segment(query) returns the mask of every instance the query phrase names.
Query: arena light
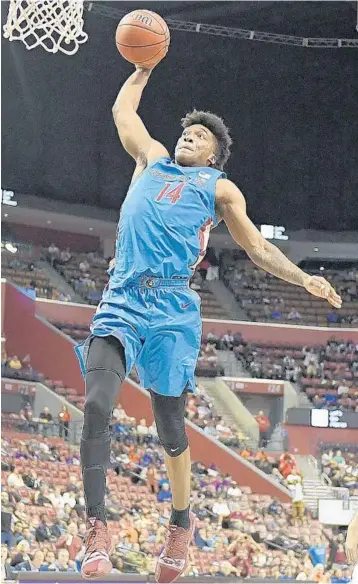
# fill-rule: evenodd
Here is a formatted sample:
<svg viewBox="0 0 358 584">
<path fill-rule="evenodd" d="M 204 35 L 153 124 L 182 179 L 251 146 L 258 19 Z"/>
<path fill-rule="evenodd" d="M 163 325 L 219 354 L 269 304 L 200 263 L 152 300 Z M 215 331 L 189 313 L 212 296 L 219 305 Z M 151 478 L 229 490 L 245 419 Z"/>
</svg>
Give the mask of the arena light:
<svg viewBox="0 0 358 584">
<path fill-rule="evenodd" d="M 4 246 L 7 251 L 13 254 L 15 254 L 18 250 L 18 248 L 11 243 L 9 241 L 7 244 L 6 242 Z"/>
</svg>

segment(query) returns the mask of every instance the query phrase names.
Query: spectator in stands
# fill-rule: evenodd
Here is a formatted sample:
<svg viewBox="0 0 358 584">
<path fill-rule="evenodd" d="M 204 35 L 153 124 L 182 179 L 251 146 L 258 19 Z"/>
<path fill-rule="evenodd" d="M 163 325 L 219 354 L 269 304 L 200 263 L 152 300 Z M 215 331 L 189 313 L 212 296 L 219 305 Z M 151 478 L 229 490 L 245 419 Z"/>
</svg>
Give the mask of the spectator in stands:
<svg viewBox="0 0 358 584">
<path fill-rule="evenodd" d="M 9 501 L 9 496 L 7 492 L 2 492 L 1 495 L 1 544 L 6 544 L 11 548 L 13 544 L 12 519 L 13 507 Z"/>
<path fill-rule="evenodd" d="M 294 308 L 293 307 L 287 317 L 288 320 L 297 321 L 301 320 L 302 318 L 301 314 Z"/>
<path fill-rule="evenodd" d="M 267 416 L 266 417 L 264 413 L 261 409 L 255 417 L 259 427 L 259 447 L 262 448 L 266 447 L 269 436 L 270 424 L 270 422 Z"/>
<path fill-rule="evenodd" d="M 282 505 L 279 500 L 280 499 L 274 498 L 273 500 L 268 507 L 268 513 L 274 516 L 278 516 L 282 515 L 283 511 L 283 509 Z"/>
<path fill-rule="evenodd" d="M 206 362 L 213 366 L 217 366 L 218 362 L 217 349 L 216 351 L 215 345 L 208 342 L 205 346 L 204 349 L 203 355 Z"/>
<path fill-rule="evenodd" d="M 68 441 L 69 424 L 71 420 L 71 415 L 69 411 L 67 406 L 64 404 L 61 409 L 61 410 L 58 415 L 59 423 L 59 435 L 60 437 L 64 436 L 65 441 Z"/>
<path fill-rule="evenodd" d="M 276 306 L 271 313 L 271 317 L 275 320 L 280 320 L 282 316 L 282 313 L 279 306 Z"/>
<path fill-rule="evenodd" d="M 18 489 L 24 486 L 24 482 L 19 469 L 16 465 L 13 470 L 10 474 L 7 479 L 7 484 L 9 488 Z"/>
<path fill-rule="evenodd" d="M 81 539 L 78 535 L 78 528 L 75 522 L 71 521 L 67 527 L 67 534 L 63 535 L 57 540 L 55 545 L 56 549 L 60 550 L 62 548 L 68 551 L 70 560 L 74 561 L 76 557 L 82 549 L 83 543 Z"/>
<path fill-rule="evenodd" d="M 49 517 L 45 513 L 41 515 L 41 521 L 35 531 L 35 538 L 38 543 L 42 542 L 49 541 L 54 538 L 56 531 L 57 531 L 54 526 Z"/>
<path fill-rule="evenodd" d="M 333 309 L 328 313 L 327 317 L 327 321 L 329 324 L 332 323 L 338 323 L 339 321 L 339 316 L 335 310 Z"/>
<path fill-rule="evenodd" d="M 27 473 L 23 475 L 23 481 L 25 485 L 26 486 L 31 489 L 39 489 L 41 485 L 41 481 L 38 477 L 37 472 L 32 469 L 27 472 Z"/>
<path fill-rule="evenodd" d="M 223 520 L 228 517 L 230 516 L 230 510 L 225 500 L 221 497 L 219 497 L 219 499 L 214 503 L 212 507 L 212 511 L 217 517 L 218 525 L 222 527 Z"/>
<path fill-rule="evenodd" d="M 16 553 L 13 558 L 11 562 L 11 566 L 17 570 L 17 565 L 21 564 L 30 560 L 30 555 L 29 557 L 30 550 L 30 546 L 28 542 L 24 540 L 22 540 L 17 544 L 16 549 Z"/>
<path fill-rule="evenodd" d="M 324 545 L 319 537 L 316 537 L 312 546 L 309 548 L 308 553 L 310 557 L 312 563 L 314 567 L 318 566 L 322 566 L 324 567 L 326 563 L 326 559 L 327 551 L 326 545 Z"/>
<path fill-rule="evenodd" d="M 67 549 L 62 548 L 58 550 L 56 562 L 48 566 L 48 571 L 61 572 L 74 572 L 75 569 L 69 558 L 69 553 Z"/>
<path fill-rule="evenodd" d="M 337 450 L 337 451 L 333 459 L 338 465 L 344 465 L 346 461 L 342 455 L 342 454 L 341 450 Z"/>
<path fill-rule="evenodd" d="M 147 424 L 145 419 L 144 418 L 139 421 L 138 427 L 137 425 L 137 433 L 138 445 L 142 445 L 147 442 L 148 434 L 149 432 Z"/>
<path fill-rule="evenodd" d="M 10 564 L 9 555 L 9 551 L 7 545 L 1 545 L 1 582 L 4 582 L 6 580 L 10 580 L 13 578 L 12 575 L 12 570 Z"/>
<path fill-rule="evenodd" d="M 20 370 L 22 367 L 21 360 L 20 362 L 19 358 L 15 355 L 9 359 L 7 365 L 10 368 L 14 370 Z"/>
<path fill-rule="evenodd" d="M 214 344 L 218 349 L 218 345 L 220 340 L 213 330 L 212 330 L 207 334 L 206 339 L 206 340 L 212 344 Z"/>
<path fill-rule="evenodd" d="M 38 549 L 34 551 L 34 552 L 30 558 L 20 563 L 16 567 L 16 571 L 20 572 L 24 571 L 39 572 L 44 562 L 44 554 L 42 550 Z"/>
<path fill-rule="evenodd" d="M 333 572 L 333 573 L 330 580 L 331 584 L 345 584 L 351 581 L 351 578 L 349 574 L 345 574 L 342 569 L 338 568 L 336 568 Z"/>
<path fill-rule="evenodd" d="M 312 359 L 308 364 L 306 370 L 306 377 L 309 378 L 313 378 L 317 377 L 318 367 L 317 369 L 317 364 L 315 359 Z"/>
<path fill-rule="evenodd" d="M 64 265 L 70 262 L 72 257 L 72 256 L 71 252 L 69 248 L 67 248 L 61 252 L 60 256 L 61 264 Z"/>
<path fill-rule="evenodd" d="M 59 248 L 53 243 L 49 245 L 48 252 L 48 258 L 51 264 L 53 265 L 54 260 L 59 257 Z"/>
<path fill-rule="evenodd" d="M 38 491 L 35 493 L 34 500 L 34 504 L 39 506 L 52 507 L 48 485 L 44 484 L 41 484 Z"/>
<path fill-rule="evenodd" d="M 288 475 L 286 480 L 288 489 L 292 492 L 292 517 L 294 525 L 298 525 L 299 520 L 303 525 L 304 521 L 304 502 L 303 485 L 303 481 L 302 477 L 294 467 L 289 475 Z"/>
<path fill-rule="evenodd" d="M 231 330 L 229 330 L 222 336 L 221 341 L 221 345 L 223 349 L 227 349 L 232 350 L 234 346 L 234 337 Z"/>
<path fill-rule="evenodd" d="M 241 497 L 242 493 L 242 492 L 239 487 L 238 487 L 236 482 L 233 481 L 227 491 L 227 493 L 228 497 L 236 499 L 238 499 Z"/>
<path fill-rule="evenodd" d="M 85 259 L 79 263 L 79 268 L 81 271 L 82 272 L 86 274 L 88 273 L 90 266 L 89 262 Z"/>
<path fill-rule="evenodd" d="M 170 501 L 172 499 L 172 495 L 170 489 L 169 483 L 166 482 L 161 485 L 160 489 L 157 494 L 157 498 L 158 502 Z"/>
<path fill-rule="evenodd" d="M 149 464 L 148 467 L 146 475 L 146 482 L 150 493 L 155 494 L 158 492 L 158 477 L 156 469 L 154 464 Z"/>
<path fill-rule="evenodd" d="M 43 411 L 39 413 L 39 422 L 40 420 L 39 428 L 39 432 L 45 436 L 47 436 L 47 432 L 49 427 L 53 428 L 52 427 L 53 417 L 48 407 L 44 407 Z"/>
<path fill-rule="evenodd" d="M 28 522 L 29 518 L 25 505 L 23 501 L 20 501 L 16 504 L 14 512 L 14 517 L 13 517 L 15 521 L 19 520 L 21 522 Z"/>
</svg>

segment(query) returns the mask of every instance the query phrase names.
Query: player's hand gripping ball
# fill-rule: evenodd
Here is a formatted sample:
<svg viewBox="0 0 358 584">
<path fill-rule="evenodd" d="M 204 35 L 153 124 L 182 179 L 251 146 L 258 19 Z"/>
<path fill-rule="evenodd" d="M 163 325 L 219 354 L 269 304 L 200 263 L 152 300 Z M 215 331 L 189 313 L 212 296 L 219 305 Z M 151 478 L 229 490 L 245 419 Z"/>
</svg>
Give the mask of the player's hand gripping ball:
<svg viewBox="0 0 358 584">
<path fill-rule="evenodd" d="M 137 66 L 145 68 L 153 68 L 164 58 L 168 50 L 170 39 L 170 35 L 168 27 L 165 21 L 157 14 L 148 10 L 135 10 L 128 14 L 119 22 L 116 33 L 116 45 L 121 55 L 128 61 Z"/>
</svg>

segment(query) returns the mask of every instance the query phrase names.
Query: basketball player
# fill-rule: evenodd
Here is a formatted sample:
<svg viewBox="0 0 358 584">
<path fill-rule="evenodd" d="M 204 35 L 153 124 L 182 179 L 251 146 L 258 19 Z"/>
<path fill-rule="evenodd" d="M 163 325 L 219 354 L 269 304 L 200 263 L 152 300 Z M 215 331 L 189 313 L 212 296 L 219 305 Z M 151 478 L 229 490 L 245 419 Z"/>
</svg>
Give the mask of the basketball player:
<svg viewBox="0 0 358 584">
<path fill-rule="evenodd" d="M 122 87 L 113 108 L 114 118 L 122 145 L 135 161 L 133 178 L 121 210 L 117 234 L 115 262 L 109 271 L 110 279 L 93 319 L 90 337 L 77 351 L 86 382 L 86 398 L 81 446 L 81 458 L 88 524 L 85 555 L 82 566 L 82 575 L 87 578 L 102 577 L 110 572 L 112 566 L 109 558 L 110 540 L 107 529 L 104 503 L 106 475 L 110 459 L 110 438 L 109 427 L 119 388 L 135 363 L 143 387 L 149 388 L 159 439 L 165 451 L 165 461 L 172 492 L 172 510 L 165 546 L 157 562 L 156 581 L 169 583 L 177 579 L 187 568 L 189 547 L 195 527 L 195 518 L 189 507 L 191 462 L 184 421 L 186 394 L 194 390 L 194 373 L 201 340 L 200 297 L 189 288 L 189 280 L 205 253 L 211 228 L 223 219 L 235 241 L 242 247 L 257 266 L 284 280 L 305 288 L 311 294 L 325 299 L 336 308 L 341 307 L 341 299 L 325 279 L 308 275 L 286 258 L 277 247 L 265 240 L 247 216 L 245 199 L 240 191 L 226 176 L 223 169 L 229 157 L 231 141 L 228 130 L 220 118 L 208 112 L 192 111 L 182 121 L 183 131 L 177 143 L 173 161 L 165 147 L 150 136 L 137 112 L 142 94 L 152 71 L 138 68 Z"/>
</svg>

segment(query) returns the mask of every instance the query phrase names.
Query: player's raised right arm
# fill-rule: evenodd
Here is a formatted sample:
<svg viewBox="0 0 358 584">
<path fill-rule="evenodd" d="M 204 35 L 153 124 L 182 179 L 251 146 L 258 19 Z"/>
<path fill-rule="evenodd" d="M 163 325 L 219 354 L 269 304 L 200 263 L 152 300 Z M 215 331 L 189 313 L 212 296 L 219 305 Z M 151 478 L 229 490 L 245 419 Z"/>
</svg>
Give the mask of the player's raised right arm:
<svg viewBox="0 0 358 584">
<path fill-rule="evenodd" d="M 151 137 L 140 117 L 137 113 L 137 111 L 143 91 L 147 83 L 151 73 L 150 69 L 137 68 L 135 72 L 129 77 L 122 87 L 118 95 L 112 110 L 114 119 L 122 145 L 125 149 L 134 159 L 138 165 L 144 167 L 153 160 L 161 156 L 169 156 L 165 147 Z"/>
</svg>

